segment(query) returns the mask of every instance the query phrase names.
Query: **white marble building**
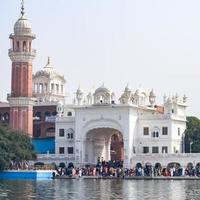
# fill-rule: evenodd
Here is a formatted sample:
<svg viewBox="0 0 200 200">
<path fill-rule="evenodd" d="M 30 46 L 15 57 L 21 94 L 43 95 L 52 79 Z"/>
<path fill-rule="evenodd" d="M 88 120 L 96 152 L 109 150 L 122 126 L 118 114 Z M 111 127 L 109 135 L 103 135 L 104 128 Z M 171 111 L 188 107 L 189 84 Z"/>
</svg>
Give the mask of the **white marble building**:
<svg viewBox="0 0 200 200">
<path fill-rule="evenodd" d="M 56 104 L 59 102 L 65 103 L 65 81 L 66 83 L 64 76 L 57 72 L 54 67 L 53 67 L 49 56 L 48 59 L 48 60 L 46 65 L 40 70 L 36 72 L 33 76 L 33 94 L 36 99 L 36 105 L 45 104 Z"/>
<path fill-rule="evenodd" d="M 103 85 L 92 92 L 85 96 L 83 92 L 79 87 L 76 93 L 76 97 L 72 105 L 64 105 L 60 103 L 57 109 L 58 115 L 56 123 L 56 157 L 62 159 L 73 162 L 77 165 L 92 164 L 96 164 L 98 157 L 103 157 L 104 160 L 111 160 L 111 137 L 114 135 L 123 138 L 123 149 L 121 157 L 124 161 L 125 167 L 131 167 L 135 161 L 136 155 L 154 155 L 169 154 L 178 154 L 184 152 L 183 145 L 183 139 L 186 126 L 186 116 L 185 112 L 186 106 L 186 97 L 179 97 L 178 95 L 171 97 L 164 97 L 163 105 L 160 106 L 156 105 L 156 97 L 153 91 L 148 92 L 141 88 L 133 91 L 127 86 L 118 101 L 113 92 Z"/>
</svg>

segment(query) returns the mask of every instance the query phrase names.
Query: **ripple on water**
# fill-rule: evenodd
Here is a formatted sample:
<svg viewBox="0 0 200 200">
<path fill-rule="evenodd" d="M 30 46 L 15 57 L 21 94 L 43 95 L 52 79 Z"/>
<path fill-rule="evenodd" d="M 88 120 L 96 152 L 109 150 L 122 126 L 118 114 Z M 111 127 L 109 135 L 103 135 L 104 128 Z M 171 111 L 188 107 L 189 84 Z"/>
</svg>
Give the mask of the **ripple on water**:
<svg viewBox="0 0 200 200">
<path fill-rule="evenodd" d="M 72 179 L 70 180 L 59 180 L 27 181 L 10 181 L 0 181 L 0 199 L 7 200 L 12 199 L 29 200 L 35 199 L 40 200 L 47 199 L 49 200 L 54 199 L 63 200 L 61 199 L 76 200 L 80 199 L 85 200 L 95 199 L 102 200 L 120 199 L 143 200 L 149 199 L 153 200 L 155 199 L 164 200 L 186 200 L 184 199 L 192 200 L 190 199 L 199 200 L 200 198 L 200 181 L 180 180 L 109 180 L 84 179 L 86 180 Z"/>
</svg>

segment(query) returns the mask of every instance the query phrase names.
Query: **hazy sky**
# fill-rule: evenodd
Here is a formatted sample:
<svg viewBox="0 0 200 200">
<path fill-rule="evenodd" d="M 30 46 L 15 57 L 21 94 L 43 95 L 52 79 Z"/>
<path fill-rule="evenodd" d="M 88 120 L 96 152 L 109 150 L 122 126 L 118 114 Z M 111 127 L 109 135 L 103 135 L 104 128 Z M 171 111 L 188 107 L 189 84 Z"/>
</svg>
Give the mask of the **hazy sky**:
<svg viewBox="0 0 200 200">
<path fill-rule="evenodd" d="M 200 108 L 199 104 L 200 100 L 200 73 L 199 69 L 200 65 L 200 0 L 82 0 L 25 0 L 25 8 L 26 16 L 30 21 L 37 38 L 34 42 L 34 48 L 37 49 L 37 56 L 34 62 L 34 72 L 40 69 L 47 63 L 47 56 L 51 56 L 53 64 L 58 71 L 64 74 L 67 81 L 66 90 L 72 97 L 79 84 L 84 91 L 89 92 L 92 88 L 100 86 L 103 82 L 114 91 L 118 96 L 123 90 L 127 83 L 134 90 L 140 85 L 149 91 L 153 87 L 159 101 L 161 104 L 163 94 L 175 94 L 177 91 L 179 95 L 187 94 L 188 98 L 188 115 L 194 115 L 200 117 Z M 10 44 L 8 37 L 13 31 L 14 22 L 18 19 L 20 11 L 20 0 L 0 0 L 0 63 L 1 67 L 0 76 L 1 83 L 0 92 L 0 101 L 6 100 L 6 94 L 10 92 L 10 85 L 11 63 L 8 56 L 8 51 Z"/>
</svg>

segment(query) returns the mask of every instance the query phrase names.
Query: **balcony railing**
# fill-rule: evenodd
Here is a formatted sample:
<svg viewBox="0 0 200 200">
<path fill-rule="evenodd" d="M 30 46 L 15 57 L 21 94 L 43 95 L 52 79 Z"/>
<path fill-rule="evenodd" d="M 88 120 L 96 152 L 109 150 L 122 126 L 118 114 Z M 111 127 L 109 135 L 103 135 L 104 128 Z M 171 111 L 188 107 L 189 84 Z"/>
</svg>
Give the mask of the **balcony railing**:
<svg viewBox="0 0 200 200">
<path fill-rule="evenodd" d="M 34 49 L 30 50 L 32 51 L 25 50 L 27 51 L 16 51 L 12 49 L 9 49 L 8 51 L 9 55 L 14 53 L 17 54 L 36 54 L 36 50 Z"/>
<path fill-rule="evenodd" d="M 22 61 L 27 62 L 31 62 L 36 56 L 36 50 L 32 49 L 29 53 L 29 51 L 17 52 L 19 51 L 13 51 L 13 49 L 9 49 L 8 54 L 12 62 L 20 62 Z"/>
</svg>

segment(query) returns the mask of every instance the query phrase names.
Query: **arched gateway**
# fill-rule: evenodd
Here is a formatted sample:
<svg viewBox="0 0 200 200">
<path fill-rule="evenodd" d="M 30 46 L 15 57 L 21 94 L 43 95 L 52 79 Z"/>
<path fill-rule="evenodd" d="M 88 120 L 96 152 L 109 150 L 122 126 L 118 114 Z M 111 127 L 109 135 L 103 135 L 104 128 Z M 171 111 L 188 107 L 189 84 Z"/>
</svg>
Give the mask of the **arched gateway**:
<svg viewBox="0 0 200 200">
<path fill-rule="evenodd" d="M 112 160 L 124 160 L 124 134 L 123 130 L 121 126 L 116 120 L 105 118 L 102 115 L 100 119 L 92 119 L 85 123 L 83 123 L 83 127 L 81 128 L 83 131 L 81 135 L 80 135 L 82 139 L 82 163 L 87 164 L 96 164 L 98 160 L 99 159 L 107 161 Z"/>
<path fill-rule="evenodd" d="M 114 128 L 104 127 L 100 127 L 102 128 L 95 128 L 88 131 L 85 136 L 84 150 L 85 154 L 85 163 L 92 164 L 96 164 L 99 159 L 107 161 L 112 160 L 123 160 L 124 158 L 124 154 L 123 137 L 122 133 L 118 130 Z"/>
</svg>

